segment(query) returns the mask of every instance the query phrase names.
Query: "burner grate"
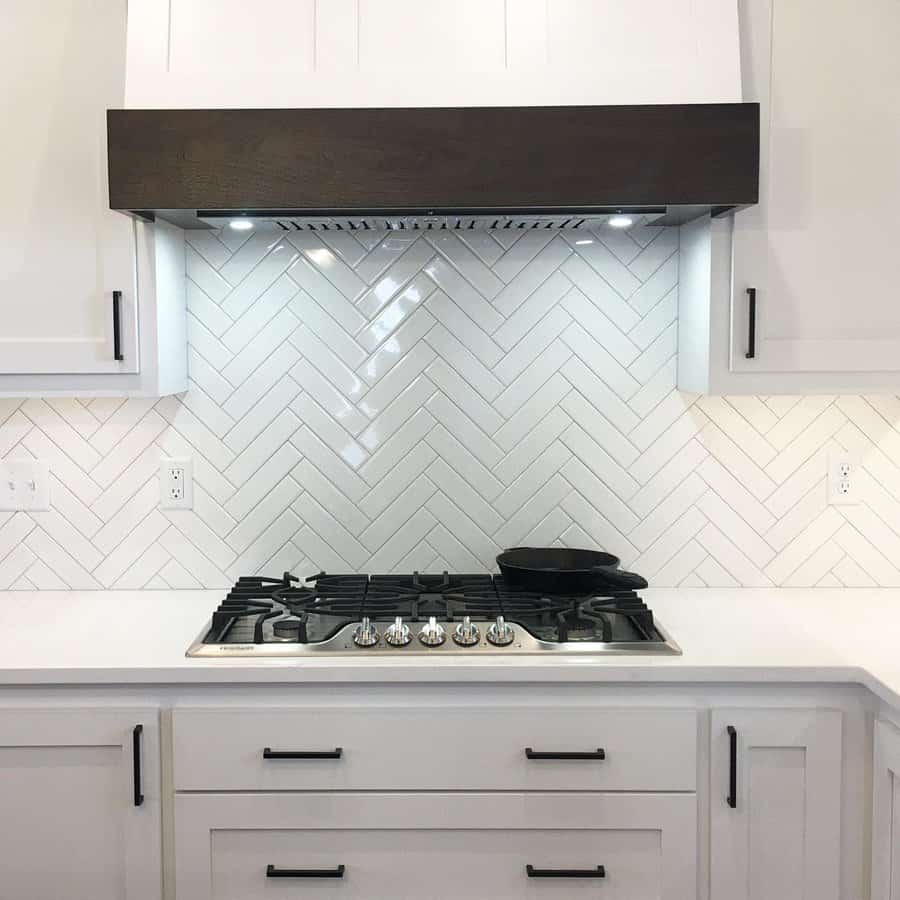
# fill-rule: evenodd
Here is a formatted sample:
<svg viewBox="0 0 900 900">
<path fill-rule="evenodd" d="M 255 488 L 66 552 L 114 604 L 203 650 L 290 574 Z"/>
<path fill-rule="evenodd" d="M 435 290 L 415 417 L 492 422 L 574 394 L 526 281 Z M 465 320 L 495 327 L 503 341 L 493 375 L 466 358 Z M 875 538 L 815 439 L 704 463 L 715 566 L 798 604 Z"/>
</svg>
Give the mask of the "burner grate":
<svg viewBox="0 0 900 900">
<path fill-rule="evenodd" d="M 587 596 L 560 595 L 527 591 L 506 582 L 503 577 L 484 574 L 451 574 L 371 575 L 319 573 L 302 581 L 287 572 L 280 578 L 246 577 L 238 580 L 214 613 L 205 643 L 263 643 L 285 640 L 302 643 L 322 643 L 345 627 L 366 617 L 375 622 L 391 621 L 399 615 L 410 625 L 425 621 L 432 616 L 447 624 L 460 621 L 464 616 L 485 624 L 500 615 L 530 632 L 535 638 L 554 643 L 661 641 L 651 612 L 635 592 L 621 590 Z"/>
<path fill-rule="evenodd" d="M 275 605 L 272 598 L 273 591 L 279 588 L 287 588 L 298 579 L 286 571 L 280 579 L 257 577 L 240 577 L 213 614 L 208 642 L 221 642 L 227 639 L 231 642 L 258 642 L 256 623 L 263 617 L 270 617 Z"/>
</svg>

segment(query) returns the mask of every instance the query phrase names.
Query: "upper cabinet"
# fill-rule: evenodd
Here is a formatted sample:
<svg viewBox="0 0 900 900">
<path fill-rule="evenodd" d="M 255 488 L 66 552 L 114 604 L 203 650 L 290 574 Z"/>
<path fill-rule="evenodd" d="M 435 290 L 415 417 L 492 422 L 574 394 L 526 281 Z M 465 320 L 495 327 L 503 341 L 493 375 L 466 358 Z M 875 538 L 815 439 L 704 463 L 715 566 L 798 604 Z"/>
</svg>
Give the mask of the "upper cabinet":
<svg viewBox="0 0 900 900">
<path fill-rule="evenodd" d="M 138 108 L 461 106 L 705 102 L 733 102 L 741 99 L 736 3 L 719 0 L 381 0 L 266 0 L 265 13 L 247 0 L 129 0 L 126 107 Z"/>
<path fill-rule="evenodd" d="M 873 0 L 862 5 L 848 0 L 739 0 L 744 99 L 761 103 L 760 204 L 737 212 L 732 219 L 715 222 L 705 235 L 692 227 L 682 242 L 684 264 L 686 244 L 707 242 L 714 257 L 703 284 L 691 283 L 682 297 L 682 388 L 712 393 L 781 393 L 897 391 L 900 384 L 900 259 L 894 243 L 900 218 L 900 181 L 896 166 L 900 155 L 900 54 L 900 5 L 894 0 Z M 709 354 L 708 362 L 697 362 L 698 342 Z M 705 289 L 710 289 L 708 317 L 701 311 Z M 709 335 L 696 326 L 708 319 Z"/>
<path fill-rule="evenodd" d="M 39 4 L 5 4 L 0 39 L 0 107 L 5 133 L 0 151 L 3 206 L 0 240 L 0 394 L 156 394 L 185 389 L 183 241 L 176 228 L 158 232 L 108 208 L 105 110 L 122 106 L 124 98 L 127 0 L 47 0 Z"/>
</svg>

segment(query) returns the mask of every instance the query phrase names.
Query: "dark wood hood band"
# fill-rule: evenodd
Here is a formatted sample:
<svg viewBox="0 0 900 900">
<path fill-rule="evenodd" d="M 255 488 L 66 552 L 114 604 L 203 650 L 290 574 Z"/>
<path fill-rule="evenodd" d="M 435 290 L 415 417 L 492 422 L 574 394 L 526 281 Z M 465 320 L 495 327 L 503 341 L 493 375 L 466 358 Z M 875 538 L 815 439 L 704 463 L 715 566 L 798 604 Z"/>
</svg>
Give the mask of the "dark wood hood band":
<svg viewBox="0 0 900 900">
<path fill-rule="evenodd" d="M 388 209 L 548 209 L 623 206 L 689 206 L 727 207 L 756 203 L 758 189 L 759 105 L 737 104 L 559 107 L 335 109 L 108 110 L 110 208 L 128 211 L 244 209 L 347 210 Z"/>
</svg>

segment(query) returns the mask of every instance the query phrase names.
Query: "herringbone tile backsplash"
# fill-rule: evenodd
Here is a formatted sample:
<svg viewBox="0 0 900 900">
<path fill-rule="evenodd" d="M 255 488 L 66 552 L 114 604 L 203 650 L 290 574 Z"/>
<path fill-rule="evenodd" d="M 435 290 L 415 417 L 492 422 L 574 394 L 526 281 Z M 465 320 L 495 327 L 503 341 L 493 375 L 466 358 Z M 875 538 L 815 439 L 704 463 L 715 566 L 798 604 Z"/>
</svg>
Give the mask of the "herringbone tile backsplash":
<svg viewBox="0 0 900 900">
<path fill-rule="evenodd" d="M 162 400 L 0 400 L 0 457 L 47 459 L 52 471 L 52 511 L 0 514 L 0 588 L 224 587 L 240 573 L 295 571 L 485 570 L 504 546 L 557 544 L 606 548 L 657 586 L 900 585 L 900 401 L 897 397 L 823 396 L 700 398 L 675 391 L 678 231 L 643 226 L 625 233 L 444 231 L 426 235 L 394 233 L 192 233 L 187 251 L 191 390 Z M 157 471 L 162 456 L 193 457 L 195 492 L 193 511 L 160 511 Z M 824 460 L 841 447 L 862 455 L 865 466 L 856 475 L 860 506 L 827 506 Z"/>
</svg>

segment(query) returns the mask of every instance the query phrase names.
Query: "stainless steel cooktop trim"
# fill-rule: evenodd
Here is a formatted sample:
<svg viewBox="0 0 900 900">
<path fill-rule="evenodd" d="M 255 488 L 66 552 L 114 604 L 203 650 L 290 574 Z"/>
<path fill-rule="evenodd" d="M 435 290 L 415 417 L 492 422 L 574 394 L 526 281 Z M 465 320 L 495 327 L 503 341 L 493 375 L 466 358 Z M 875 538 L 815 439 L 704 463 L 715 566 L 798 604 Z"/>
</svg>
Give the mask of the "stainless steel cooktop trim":
<svg viewBox="0 0 900 900">
<path fill-rule="evenodd" d="M 460 646 L 449 639 L 439 646 L 429 647 L 423 646 L 416 637 L 407 646 L 397 647 L 387 644 L 382 634 L 388 623 L 379 623 L 380 637 L 378 643 L 370 647 L 360 647 L 353 643 L 352 636 L 357 623 L 349 623 L 330 639 L 318 643 L 274 642 L 259 644 L 207 644 L 202 641 L 211 628 L 211 620 L 187 650 L 186 657 L 194 658 L 315 658 L 340 656 L 382 658 L 463 656 L 461 657 L 555 654 L 588 656 L 661 655 L 682 655 L 681 648 L 657 622 L 654 626 L 662 638 L 663 642 L 550 642 L 539 640 L 513 621 L 516 637 L 512 644 L 501 648 L 490 644 L 483 635 L 476 646 Z"/>
</svg>

